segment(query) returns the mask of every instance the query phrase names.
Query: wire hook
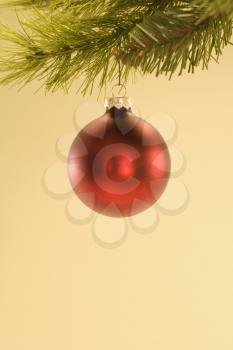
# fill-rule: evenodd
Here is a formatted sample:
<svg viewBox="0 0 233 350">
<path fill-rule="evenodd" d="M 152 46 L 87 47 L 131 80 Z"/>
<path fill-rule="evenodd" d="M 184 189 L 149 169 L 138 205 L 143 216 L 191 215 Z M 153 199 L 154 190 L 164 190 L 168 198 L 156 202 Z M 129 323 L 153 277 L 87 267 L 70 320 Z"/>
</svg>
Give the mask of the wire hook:
<svg viewBox="0 0 233 350">
<path fill-rule="evenodd" d="M 115 84 L 114 86 L 113 84 L 112 91 L 112 96 L 115 97 L 122 98 L 126 97 L 126 94 L 127 90 L 125 85 L 123 84 Z M 115 89 L 118 88 L 117 90 Z M 123 89 L 123 94 L 122 92 Z"/>
</svg>

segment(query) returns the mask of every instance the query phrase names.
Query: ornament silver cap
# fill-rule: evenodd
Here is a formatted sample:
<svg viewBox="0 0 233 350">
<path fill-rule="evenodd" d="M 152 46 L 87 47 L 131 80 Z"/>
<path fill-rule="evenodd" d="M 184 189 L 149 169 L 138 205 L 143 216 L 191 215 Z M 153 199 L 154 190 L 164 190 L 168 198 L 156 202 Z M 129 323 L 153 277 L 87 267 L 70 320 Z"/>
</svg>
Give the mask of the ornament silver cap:
<svg viewBox="0 0 233 350">
<path fill-rule="evenodd" d="M 110 97 L 105 99 L 105 106 L 108 110 L 109 109 L 113 107 L 120 108 L 126 107 L 124 108 L 128 109 L 132 107 L 132 100 L 128 97 L 126 95 L 126 88 L 124 84 L 117 84 L 113 86 L 112 91 L 112 97 Z"/>
<path fill-rule="evenodd" d="M 116 107 L 118 109 L 125 107 L 127 109 L 131 108 L 132 106 L 132 102 L 130 98 L 126 97 L 109 97 L 111 98 L 106 98 L 105 101 L 104 106 L 108 109 L 113 108 L 111 107 Z"/>
</svg>

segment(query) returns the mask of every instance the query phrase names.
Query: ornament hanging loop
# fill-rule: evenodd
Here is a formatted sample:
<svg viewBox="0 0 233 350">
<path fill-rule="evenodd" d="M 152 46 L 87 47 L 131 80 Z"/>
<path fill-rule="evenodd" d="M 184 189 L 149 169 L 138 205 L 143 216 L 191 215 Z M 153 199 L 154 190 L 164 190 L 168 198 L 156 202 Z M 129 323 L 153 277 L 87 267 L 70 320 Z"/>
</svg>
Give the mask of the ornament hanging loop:
<svg viewBox="0 0 233 350">
<path fill-rule="evenodd" d="M 126 96 L 127 90 L 125 85 L 123 84 L 115 84 L 112 88 L 112 97 L 125 98 Z"/>
<path fill-rule="evenodd" d="M 108 110 L 109 109 L 113 107 L 119 108 L 123 108 L 123 107 L 128 109 L 131 108 L 131 103 L 130 99 L 126 96 L 127 94 L 127 90 L 125 84 L 123 84 L 121 83 L 122 73 L 122 68 L 121 63 L 122 62 L 118 61 L 118 83 L 112 86 L 112 97 L 106 99 L 105 102 L 105 106 Z M 120 45 L 119 44 L 118 49 L 120 49 Z"/>
<path fill-rule="evenodd" d="M 112 87 L 112 97 L 106 98 L 105 101 L 105 106 L 108 110 L 109 109 L 113 107 L 120 108 L 124 108 L 122 107 L 129 109 L 132 107 L 132 103 L 131 99 L 127 97 L 126 92 L 127 94 L 126 86 L 123 84 L 119 85 L 117 84 Z"/>
</svg>

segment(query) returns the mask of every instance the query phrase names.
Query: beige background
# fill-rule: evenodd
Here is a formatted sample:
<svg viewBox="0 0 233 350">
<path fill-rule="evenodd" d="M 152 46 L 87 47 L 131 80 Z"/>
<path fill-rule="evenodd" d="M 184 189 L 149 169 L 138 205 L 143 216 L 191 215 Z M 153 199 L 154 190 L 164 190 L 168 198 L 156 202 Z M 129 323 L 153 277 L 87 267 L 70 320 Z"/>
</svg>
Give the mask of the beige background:
<svg viewBox="0 0 233 350">
<path fill-rule="evenodd" d="M 61 93 L 51 96 L 45 96 L 42 91 L 34 96 L 35 84 L 18 93 L 15 89 L 0 88 L 1 104 L 0 152 L 1 161 L 0 186 L 1 223 L 0 221 L 0 347 L 4 350 L 120 350 L 198 350 L 233 350 L 233 344 L 233 187 L 232 183 L 233 175 L 232 155 L 233 145 L 232 93 L 233 85 L 233 48 L 229 47 L 225 51 L 220 65 L 212 63 L 208 72 L 199 72 L 193 76 L 184 76 L 169 82 L 164 78 L 146 77 L 129 86 L 129 90 L 145 115 L 158 110 L 172 114 L 180 127 L 176 145 L 187 154 L 188 167 L 182 177 L 190 192 L 191 200 L 185 212 L 178 216 L 163 216 L 159 226 L 153 234 L 146 236 L 136 234 L 131 229 L 127 241 L 117 249 L 111 250 L 104 249 L 96 244 L 91 235 L 91 225 L 81 226 L 72 225 L 66 218 L 63 201 L 54 200 L 47 196 L 41 182 L 44 171 L 56 158 L 54 147 L 58 137 L 72 128 L 72 115 L 76 105 L 84 99 L 73 92 L 67 97 Z"/>
</svg>

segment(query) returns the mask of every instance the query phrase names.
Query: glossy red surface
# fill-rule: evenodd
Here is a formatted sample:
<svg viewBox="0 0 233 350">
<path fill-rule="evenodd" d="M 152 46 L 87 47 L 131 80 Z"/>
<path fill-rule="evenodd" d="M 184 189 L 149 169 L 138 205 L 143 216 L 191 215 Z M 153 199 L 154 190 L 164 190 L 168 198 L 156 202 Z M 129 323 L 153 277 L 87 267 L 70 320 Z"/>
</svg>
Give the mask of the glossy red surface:
<svg viewBox="0 0 233 350">
<path fill-rule="evenodd" d="M 161 195 L 166 187 L 170 173 L 170 156 L 165 142 L 157 130 L 145 121 L 133 115 L 130 110 L 124 108 L 118 109 L 113 107 L 102 116 L 89 124 L 78 134 L 71 147 L 68 162 L 68 171 L 70 180 L 73 188 L 78 197 L 90 208 L 105 215 L 114 217 L 134 215 L 145 210 L 155 203 Z"/>
</svg>

